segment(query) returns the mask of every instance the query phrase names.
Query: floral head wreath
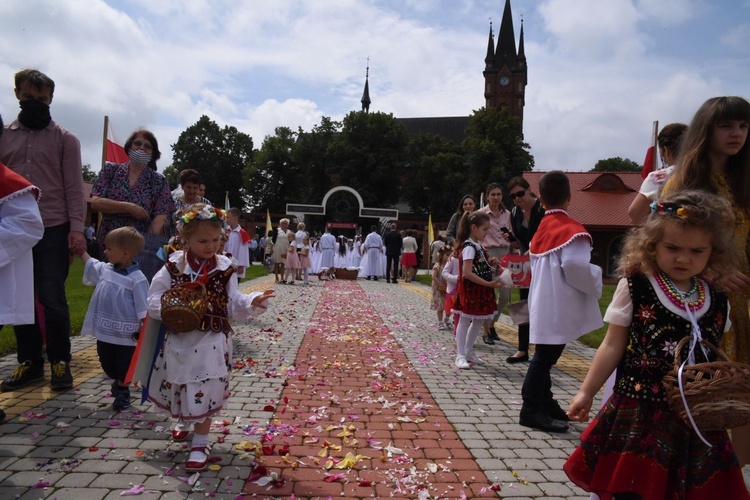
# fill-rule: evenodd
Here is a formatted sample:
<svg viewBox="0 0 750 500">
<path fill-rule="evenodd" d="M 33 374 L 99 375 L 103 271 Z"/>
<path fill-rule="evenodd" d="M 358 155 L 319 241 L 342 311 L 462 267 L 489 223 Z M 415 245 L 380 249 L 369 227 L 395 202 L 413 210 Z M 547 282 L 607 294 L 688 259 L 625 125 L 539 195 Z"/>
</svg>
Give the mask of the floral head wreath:
<svg viewBox="0 0 750 500">
<path fill-rule="evenodd" d="M 692 205 L 680 205 L 672 203 L 662 203 L 652 202 L 650 206 L 651 210 L 651 214 L 655 214 L 661 216 L 672 216 L 687 220 L 692 216 L 696 215 L 700 208 Z"/>
<path fill-rule="evenodd" d="M 184 212 L 179 217 L 177 221 L 177 228 L 180 232 L 187 225 L 196 220 L 201 221 L 226 221 L 226 212 L 223 210 L 206 204 L 201 210 L 192 209 Z"/>
</svg>

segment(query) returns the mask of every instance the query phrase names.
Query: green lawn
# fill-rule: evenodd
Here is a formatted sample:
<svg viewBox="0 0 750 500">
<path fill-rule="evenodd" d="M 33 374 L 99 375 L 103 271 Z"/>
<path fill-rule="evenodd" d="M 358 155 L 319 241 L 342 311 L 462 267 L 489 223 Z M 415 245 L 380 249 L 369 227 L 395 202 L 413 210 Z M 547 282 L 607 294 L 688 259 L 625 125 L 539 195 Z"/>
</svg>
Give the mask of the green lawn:
<svg viewBox="0 0 750 500">
<path fill-rule="evenodd" d="M 73 335 L 79 335 L 94 287 L 86 286 L 82 284 L 83 265 L 81 260 L 76 258 L 71 266 L 68 278 L 66 282 L 66 291 L 71 317 L 71 328 Z M 4 326 L 0 332 L 0 355 L 5 355 L 11 352 L 15 351 L 16 345 L 15 336 L 11 326 Z M 268 271 L 261 264 L 254 264 L 247 269 L 246 275 L 247 279 L 251 279 L 267 275 Z"/>
<path fill-rule="evenodd" d="M 607 326 L 605 324 L 603 327 L 587 334 L 578 339 L 584 344 L 596 348 L 600 345 L 606 333 Z M 602 296 L 599 301 L 599 305 L 602 315 L 603 315 L 611 301 L 617 285 L 608 285 L 604 284 Z M 416 276 L 416 281 L 425 285 L 430 286 L 432 281 L 432 274 L 421 274 Z M 518 290 L 514 289 L 511 294 L 511 301 L 519 300 Z"/>
</svg>

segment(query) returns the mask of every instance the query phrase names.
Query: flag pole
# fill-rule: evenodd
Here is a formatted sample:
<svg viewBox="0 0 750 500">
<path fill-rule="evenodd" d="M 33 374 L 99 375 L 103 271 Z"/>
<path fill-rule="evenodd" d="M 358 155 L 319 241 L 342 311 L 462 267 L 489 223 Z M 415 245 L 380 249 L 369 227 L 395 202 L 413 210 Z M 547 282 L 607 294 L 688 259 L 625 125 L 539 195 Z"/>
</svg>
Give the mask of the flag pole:
<svg viewBox="0 0 750 500">
<path fill-rule="evenodd" d="M 105 115 L 104 118 L 103 134 L 102 149 L 102 157 L 101 166 L 105 165 L 106 159 L 107 148 L 108 132 L 109 120 L 108 115 Z"/>
</svg>

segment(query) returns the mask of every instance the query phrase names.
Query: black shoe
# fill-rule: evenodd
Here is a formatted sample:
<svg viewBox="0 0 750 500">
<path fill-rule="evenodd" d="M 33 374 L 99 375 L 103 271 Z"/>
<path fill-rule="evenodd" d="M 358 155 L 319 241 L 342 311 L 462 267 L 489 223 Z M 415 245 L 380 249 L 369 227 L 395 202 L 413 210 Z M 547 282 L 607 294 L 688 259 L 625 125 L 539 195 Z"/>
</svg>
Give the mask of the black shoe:
<svg viewBox="0 0 750 500">
<path fill-rule="evenodd" d="M 73 379 L 70 370 L 69 363 L 63 361 L 51 362 L 51 371 L 52 373 L 50 383 L 51 389 L 55 391 L 61 391 L 69 389 L 73 387 Z"/>
<path fill-rule="evenodd" d="M 129 388 L 120 386 L 115 382 L 112 386 L 112 393 L 115 399 L 112 406 L 112 409 L 117 412 L 121 411 L 131 406 L 130 393 Z"/>
<path fill-rule="evenodd" d="M 527 351 L 527 353 L 523 355 L 518 357 L 512 356 L 506 358 L 506 362 L 513 364 L 517 363 L 526 362 L 529 360 L 529 356 Z"/>
<path fill-rule="evenodd" d="M 550 418 L 550 416 L 543 412 L 539 411 L 532 413 L 525 413 L 521 411 L 519 422 L 520 425 L 536 429 L 547 432 L 559 433 L 568 432 L 568 425 L 566 422 Z"/>
<path fill-rule="evenodd" d="M 9 377 L 5 378 L 0 386 L 0 390 L 3 392 L 12 391 L 23 388 L 29 384 L 44 379 L 44 370 L 42 365 L 35 365 L 30 361 L 26 361 L 18 366 Z"/>
<path fill-rule="evenodd" d="M 374 281 L 379 281 L 378 277 L 376 277 L 378 276 L 374 277 Z"/>
<path fill-rule="evenodd" d="M 1 408 L 0 410 L 0 423 L 2 423 L 6 418 L 6 414 Z"/>
<path fill-rule="evenodd" d="M 393 284 L 397 284 L 399 282 L 397 280 L 393 280 L 392 282 Z"/>
<path fill-rule="evenodd" d="M 492 345 L 496 344 L 495 343 L 495 341 L 488 335 L 482 335 L 482 338 L 485 344 Z"/>
<path fill-rule="evenodd" d="M 494 326 L 493 326 L 489 328 L 489 336 L 492 340 L 499 341 L 501 340 Z"/>
<path fill-rule="evenodd" d="M 367 276 L 366 279 L 367 280 L 369 281 L 370 279 L 371 281 L 371 277 L 369 276 Z"/>
<path fill-rule="evenodd" d="M 548 416 L 554 420 L 557 420 L 565 422 L 569 421 L 567 414 L 560 406 L 557 400 L 552 399 L 546 406 Z"/>
<path fill-rule="evenodd" d="M 391 281 L 391 280 L 387 278 L 386 281 L 388 283 L 392 282 Z"/>
</svg>

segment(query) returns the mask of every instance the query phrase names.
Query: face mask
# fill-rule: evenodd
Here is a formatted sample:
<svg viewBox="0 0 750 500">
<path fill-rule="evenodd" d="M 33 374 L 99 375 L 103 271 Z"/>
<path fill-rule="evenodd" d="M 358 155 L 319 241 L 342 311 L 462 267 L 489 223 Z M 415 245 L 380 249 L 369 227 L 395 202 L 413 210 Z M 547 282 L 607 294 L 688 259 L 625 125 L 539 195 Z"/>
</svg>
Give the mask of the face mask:
<svg viewBox="0 0 750 500">
<path fill-rule="evenodd" d="M 130 159 L 132 163 L 134 163 L 138 165 L 145 166 L 150 162 L 151 158 L 151 154 L 147 153 L 143 150 L 130 150 L 128 154 Z"/>
<path fill-rule="evenodd" d="M 25 126 L 32 129 L 40 130 L 48 126 L 51 121 L 49 106 L 35 99 L 27 99 L 19 102 L 21 109 L 21 111 L 18 116 L 19 121 Z"/>
</svg>

